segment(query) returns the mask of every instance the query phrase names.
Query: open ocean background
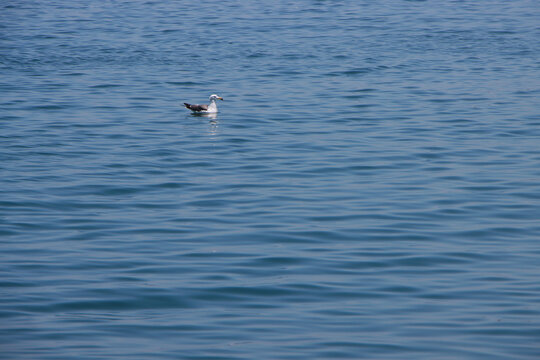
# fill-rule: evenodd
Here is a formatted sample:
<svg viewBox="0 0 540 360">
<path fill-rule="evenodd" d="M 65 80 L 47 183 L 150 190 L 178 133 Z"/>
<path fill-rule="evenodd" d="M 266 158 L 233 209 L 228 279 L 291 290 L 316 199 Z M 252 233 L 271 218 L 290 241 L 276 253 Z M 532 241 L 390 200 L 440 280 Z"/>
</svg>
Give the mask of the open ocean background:
<svg viewBox="0 0 540 360">
<path fill-rule="evenodd" d="M 0 359 L 186 359 L 190 360 L 319 359 L 540 359 L 540 6 L 537 0 L 423 1 L 101 1 L 22 1 L 1 1 L 0 7 Z M 191 116 L 181 103 L 204 103 L 213 92 L 225 97 L 216 118 Z"/>
</svg>

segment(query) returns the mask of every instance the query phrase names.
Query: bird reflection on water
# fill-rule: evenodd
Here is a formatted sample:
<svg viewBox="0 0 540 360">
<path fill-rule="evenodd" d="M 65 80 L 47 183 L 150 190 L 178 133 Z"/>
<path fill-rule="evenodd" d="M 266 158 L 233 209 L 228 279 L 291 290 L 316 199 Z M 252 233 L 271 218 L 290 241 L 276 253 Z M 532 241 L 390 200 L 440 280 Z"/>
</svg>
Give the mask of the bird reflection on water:
<svg viewBox="0 0 540 360">
<path fill-rule="evenodd" d="M 217 113 L 191 113 L 190 116 L 203 119 L 208 119 L 208 125 L 209 123 L 208 131 L 209 135 L 213 136 L 218 134 L 219 130 L 219 123 L 217 119 L 218 116 Z"/>
<path fill-rule="evenodd" d="M 219 124 L 217 120 L 211 120 L 209 123 L 208 133 L 212 136 L 218 135 L 219 131 Z"/>
<path fill-rule="evenodd" d="M 190 115 L 194 117 L 209 118 L 207 119 L 213 120 L 217 119 L 217 113 L 191 113 Z"/>
</svg>

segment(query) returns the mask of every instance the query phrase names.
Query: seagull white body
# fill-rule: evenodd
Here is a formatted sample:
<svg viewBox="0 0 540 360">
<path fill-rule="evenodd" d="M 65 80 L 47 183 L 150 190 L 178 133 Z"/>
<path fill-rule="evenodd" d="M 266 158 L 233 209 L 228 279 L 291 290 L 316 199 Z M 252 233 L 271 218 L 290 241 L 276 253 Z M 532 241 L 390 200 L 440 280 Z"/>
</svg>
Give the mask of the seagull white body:
<svg viewBox="0 0 540 360">
<path fill-rule="evenodd" d="M 205 112 L 210 113 L 217 113 L 218 111 L 217 103 L 216 102 L 216 98 L 213 98 L 211 95 L 210 99 L 210 103 L 208 106 L 208 110 Z M 217 96 L 216 94 L 215 96 Z M 221 97 L 220 99 L 222 99 Z"/>
<path fill-rule="evenodd" d="M 223 98 L 215 94 L 213 94 L 209 97 L 210 103 L 211 104 L 205 105 L 204 105 L 184 103 L 184 106 L 192 111 L 193 113 L 198 114 L 202 114 L 217 113 L 218 111 L 216 100 L 223 100 Z"/>
</svg>

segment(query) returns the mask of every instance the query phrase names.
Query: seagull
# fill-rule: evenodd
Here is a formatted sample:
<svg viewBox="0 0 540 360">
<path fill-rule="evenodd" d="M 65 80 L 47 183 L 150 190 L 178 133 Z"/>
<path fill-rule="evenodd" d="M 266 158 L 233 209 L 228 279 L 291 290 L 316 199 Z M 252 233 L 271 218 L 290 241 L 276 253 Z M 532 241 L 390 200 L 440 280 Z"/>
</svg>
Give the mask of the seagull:
<svg viewBox="0 0 540 360">
<path fill-rule="evenodd" d="M 213 94 L 209 97 L 210 103 L 209 105 L 204 104 L 200 105 L 198 104 L 194 104 L 184 103 L 184 106 L 188 109 L 190 109 L 193 113 L 200 114 L 213 113 L 217 113 L 218 111 L 216 100 L 225 100 L 222 98 L 215 94 Z"/>
</svg>

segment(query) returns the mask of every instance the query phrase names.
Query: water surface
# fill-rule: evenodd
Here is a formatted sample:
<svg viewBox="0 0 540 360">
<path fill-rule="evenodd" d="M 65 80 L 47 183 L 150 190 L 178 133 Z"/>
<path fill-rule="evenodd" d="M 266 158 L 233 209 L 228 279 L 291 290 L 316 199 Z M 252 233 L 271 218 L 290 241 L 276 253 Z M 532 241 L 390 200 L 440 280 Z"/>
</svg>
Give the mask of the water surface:
<svg viewBox="0 0 540 360">
<path fill-rule="evenodd" d="M 76 1 L 2 3 L 0 15 L 0 183 L 1 357 L 13 359 L 534 359 L 540 357 L 540 288 L 538 284 L 540 245 L 540 118 L 538 108 L 540 70 L 539 11 L 536 1 L 358 1 L 236 2 L 136 1 L 89 2 Z M 191 116 L 180 104 L 204 102 L 212 92 L 224 97 L 217 118 Z"/>
</svg>

